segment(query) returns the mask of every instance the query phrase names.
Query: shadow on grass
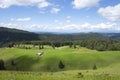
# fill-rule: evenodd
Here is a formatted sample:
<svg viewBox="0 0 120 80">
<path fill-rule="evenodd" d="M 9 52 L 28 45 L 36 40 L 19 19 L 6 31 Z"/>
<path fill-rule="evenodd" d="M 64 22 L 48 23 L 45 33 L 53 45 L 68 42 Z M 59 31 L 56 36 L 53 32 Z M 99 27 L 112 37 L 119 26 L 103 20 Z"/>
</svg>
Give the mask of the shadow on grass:
<svg viewBox="0 0 120 80">
<path fill-rule="evenodd" d="M 30 57 L 26 55 L 23 55 L 25 56 L 21 56 L 16 58 L 10 58 L 9 60 L 5 61 L 5 64 L 6 70 L 13 71 L 37 71 L 35 70 L 39 71 L 52 72 L 61 71 L 59 70 L 63 70 L 65 69 L 61 69 L 58 67 L 60 59 L 56 57 L 50 57 L 44 60 L 41 60 L 42 57 Z M 37 67 L 36 68 L 32 66 L 34 66 L 37 65 Z"/>
<path fill-rule="evenodd" d="M 31 71 L 32 70 L 32 66 L 37 63 L 39 63 L 40 58 L 32 57 L 31 57 L 24 55 L 25 56 L 21 56 L 17 58 L 12 58 L 6 61 L 5 64 L 7 70 L 11 70 L 20 71 Z"/>
<path fill-rule="evenodd" d="M 60 71 L 59 67 L 58 67 L 60 59 L 56 57 L 51 57 L 47 58 L 44 62 L 44 64 L 40 67 L 41 71 L 45 71 L 52 72 Z"/>
</svg>

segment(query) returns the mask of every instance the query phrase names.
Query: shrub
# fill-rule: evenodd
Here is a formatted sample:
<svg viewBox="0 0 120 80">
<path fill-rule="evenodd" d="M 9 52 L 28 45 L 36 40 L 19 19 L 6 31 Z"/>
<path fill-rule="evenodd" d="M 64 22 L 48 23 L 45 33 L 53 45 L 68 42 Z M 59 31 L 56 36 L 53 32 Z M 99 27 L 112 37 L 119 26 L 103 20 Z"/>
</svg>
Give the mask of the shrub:
<svg viewBox="0 0 120 80">
<path fill-rule="evenodd" d="M 0 60 L 0 70 L 5 70 L 4 61 L 2 60 Z"/>
<path fill-rule="evenodd" d="M 83 78 L 83 75 L 80 71 L 78 74 L 78 78 Z"/>
<path fill-rule="evenodd" d="M 59 68 L 62 69 L 65 67 L 65 66 L 61 60 L 59 63 Z"/>
<path fill-rule="evenodd" d="M 16 65 L 13 59 L 11 61 L 11 65 L 14 66 Z"/>
<path fill-rule="evenodd" d="M 96 64 L 94 64 L 93 69 L 94 70 L 98 69 L 97 68 Z"/>
</svg>

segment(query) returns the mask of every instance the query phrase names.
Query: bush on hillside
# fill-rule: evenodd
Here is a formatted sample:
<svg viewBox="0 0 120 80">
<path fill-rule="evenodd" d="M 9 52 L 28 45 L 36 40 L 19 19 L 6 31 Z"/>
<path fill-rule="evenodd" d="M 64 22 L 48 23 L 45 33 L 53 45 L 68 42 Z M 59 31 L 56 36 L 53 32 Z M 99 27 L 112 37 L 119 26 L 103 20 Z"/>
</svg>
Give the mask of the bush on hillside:
<svg viewBox="0 0 120 80">
<path fill-rule="evenodd" d="M 59 68 L 62 69 L 65 67 L 65 66 L 61 60 L 59 63 Z"/>
<path fill-rule="evenodd" d="M 93 70 L 97 70 L 97 68 L 96 64 L 94 64 L 93 69 Z"/>
<path fill-rule="evenodd" d="M 4 62 L 1 58 L 0 61 L 0 70 L 5 70 Z"/>
</svg>

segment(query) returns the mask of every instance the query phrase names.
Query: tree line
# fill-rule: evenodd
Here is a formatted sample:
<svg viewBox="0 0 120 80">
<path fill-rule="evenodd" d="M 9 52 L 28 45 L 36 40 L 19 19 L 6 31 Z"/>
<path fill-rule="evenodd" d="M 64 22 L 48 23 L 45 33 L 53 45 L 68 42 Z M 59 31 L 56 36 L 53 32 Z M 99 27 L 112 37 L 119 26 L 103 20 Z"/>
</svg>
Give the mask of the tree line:
<svg viewBox="0 0 120 80">
<path fill-rule="evenodd" d="M 44 45 L 48 45 L 52 47 L 54 49 L 57 47 L 65 46 L 69 46 L 70 48 L 85 47 L 89 49 L 101 51 L 107 51 L 107 50 L 111 51 L 109 50 L 113 51 L 120 50 L 120 41 L 114 40 L 79 40 L 77 41 L 29 41 L 15 42 L 11 42 L 4 44 L 4 47 L 9 47 L 10 48 L 15 46 L 15 44 L 18 48 L 22 47 L 19 45 L 23 44 L 32 45 L 34 46 L 32 47 L 39 46 L 39 49 L 44 49 Z M 30 49 L 32 48 L 28 46 L 26 47 L 27 46 L 22 46 L 23 47 L 21 48 Z"/>
</svg>

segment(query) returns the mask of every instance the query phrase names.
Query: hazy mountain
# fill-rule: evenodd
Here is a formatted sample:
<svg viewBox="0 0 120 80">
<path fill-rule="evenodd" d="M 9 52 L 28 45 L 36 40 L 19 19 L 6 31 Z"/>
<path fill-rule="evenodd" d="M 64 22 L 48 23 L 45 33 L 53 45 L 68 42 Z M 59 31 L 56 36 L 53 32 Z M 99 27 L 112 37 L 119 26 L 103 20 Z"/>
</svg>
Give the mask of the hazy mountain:
<svg viewBox="0 0 120 80">
<path fill-rule="evenodd" d="M 68 33 L 70 34 L 62 33 L 49 33 L 51 32 L 47 33 L 35 33 L 21 30 L 8 28 L 0 27 L 0 44 L 1 42 L 16 41 L 30 41 L 34 40 L 49 41 L 66 41 L 81 40 L 94 40 L 99 39 L 97 40 L 104 39 L 116 39 L 120 40 L 120 33 L 91 33 L 93 32 L 89 33 Z"/>
</svg>

